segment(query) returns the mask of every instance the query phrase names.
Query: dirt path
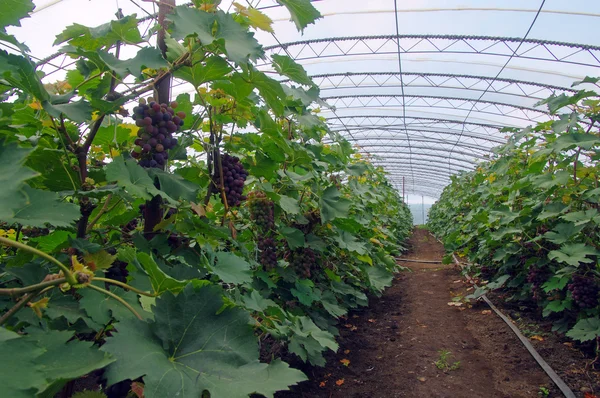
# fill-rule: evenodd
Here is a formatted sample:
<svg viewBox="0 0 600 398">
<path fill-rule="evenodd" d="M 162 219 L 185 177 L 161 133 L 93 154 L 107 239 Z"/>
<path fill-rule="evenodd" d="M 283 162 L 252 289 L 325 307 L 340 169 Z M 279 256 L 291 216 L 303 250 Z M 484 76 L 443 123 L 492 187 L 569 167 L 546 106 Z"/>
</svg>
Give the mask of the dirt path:
<svg viewBox="0 0 600 398">
<path fill-rule="evenodd" d="M 537 397 L 541 386 L 551 388 L 551 382 L 504 323 L 484 307 L 465 309 L 448 305 L 454 296 L 468 294 L 459 272 L 452 266 L 422 263 L 406 263 L 412 271 L 400 274 L 381 298 L 372 300 L 368 308 L 355 312 L 341 322 L 340 348 L 337 354 L 329 355 L 327 368 L 310 370 L 311 379 L 292 392 L 280 397 L 409 397 L 488 398 L 495 397 L 526 398 Z M 422 260 L 441 260 L 444 253 L 443 247 L 424 230 L 416 229 L 410 241 L 411 251 L 404 257 Z M 460 361 L 455 370 L 439 370 L 434 363 L 440 359 L 440 350 L 449 351 L 448 366 Z M 346 359 L 350 361 L 347 367 L 340 361 Z"/>
</svg>

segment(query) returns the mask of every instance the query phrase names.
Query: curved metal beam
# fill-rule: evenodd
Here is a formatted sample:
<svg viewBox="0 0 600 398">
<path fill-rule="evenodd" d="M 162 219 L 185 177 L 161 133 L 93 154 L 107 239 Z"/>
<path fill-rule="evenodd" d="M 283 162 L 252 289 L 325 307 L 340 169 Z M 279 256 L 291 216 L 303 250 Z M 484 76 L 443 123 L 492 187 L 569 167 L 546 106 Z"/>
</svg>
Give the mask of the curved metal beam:
<svg viewBox="0 0 600 398">
<path fill-rule="evenodd" d="M 372 138 L 391 139 L 397 138 L 401 136 L 405 130 L 415 132 L 436 134 L 443 135 L 447 135 L 452 137 L 459 136 L 459 130 L 455 133 L 451 132 L 426 129 L 410 128 L 405 129 L 400 126 L 369 126 L 365 127 L 357 126 L 349 126 L 353 128 L 349 128 L 338 130 L 330 130 L 334 132 L 339 133 L 348 141 L 364 139 L 368 140 Z M 466 133 L 462 136 L 476 140 L 480 140 L 492 143 L 493 145 L 489 147 L 481 147 L 482 150 L 490 151 L 489 149 L 506 142 L 505 140 L 497 139 L 493 139 L 490 137 L 477 135 L 477 134 Z M 366 136 L 362 137 L 357 137 L 357 133 L 362 134 L 371 131 L 383 131 L 397 133 L 397 136 L 376 136 L 370 137 Z M 411 136 L 410 139 L 417 138 L 433 138 L 435 137 L 419 136 Z M 440 139 L 441 142 L 447 142 L 452 145 L 456 143 L 455 141 L 450 142 Z M 347 132 L 352 135 L 349 137 L 341 133 Z"/>
<path fill-rule="evenodd" d="M 444 161 L 442 162 L 431 160 L 424 158 L 419 158 L 417 159 L 413 159 L 413 163 L 416 165 L 420 164 L 437 165 L 443 165 L 444 169 L 448 169 L 448 165 L 456 167 L 454 169 L 450 168 L 449 171 L 461 172 L 462 171 L 471 171 L 474 169 L 463 164 L 456 164 L 458 163 Z M 408 160 L 408 157 L 397 157 L 391 160 L 380 159 L 371 159 L 371 162 L 376 165 L 384 167 L 387 164 L 398 164 L 405 165 L 409 162 L 399 161 L 397 160 Z"/>
<path fill-rule="evenodd" d="M 393 149 L 398 148 L 402 148 L 421 149 L 436 152 L 442 152 L 444 153 L 449 151 L 449 148 L 439 148 L 423 146 L 417 146 L 409 144 L 405 145 L 399 145 L 397 144 L 392 146 L 388 145 L 378 144 L 372 144 L 366 143 L 364 144 L 357 144 L 359 149 L 368 148 L 388 148 Z M 488 159 L 482 155 L 455 150 L 452 152 L 460 155 L 471 156 L 483 160 Z M 375 154 L 379 153 L 392 154 L 403 154 L 409 152 L 397 151 L 391 151 L 393 150 L 385 151 L 371 151 L 367 150 L 366 152 Z M 420 151 L 412 154 L 415 155 L 421 155 Z M 469 161 L 470 163 L 477 164 L 477 162 Z M 459 158 L 452 158 L 458 160 L 464 160 Z"/>
<path fill-rule="evenodd" d="M 416 34 L 412 35 L 389 35 L 342 37 L 334 37 L 291 42 L 265 47 L 265 51 L 275 53 L 280 50 L 289 53 L 294 47 L 299 47 L 300 51 L 293 57 L 298 61 L 317 58 L 328 58 L 353 55 L 395 54 L 424 54 L 431 53 L 454 54 L 479 54 L 495 56 L 506 58 L 535 60 L 593 67 L 600 67 L 600 47 L 591 45 L 516 37 L 476 36 L 470 35 L 443 35 Z M 586 51 L 594 61 L 590 63 L 578 61 L 576 55 Z M 569 47 L 574 51 L 566 56 L 557 56 L 552 51 Z M 515 53 L 508 43 L 513 44 L 530 44 L 534 46 L 524 46 L 520 53 Z M 344 50 L 335 43 L 339 42 L 355 42 Z M 326 55 L 325 50 L 329 47 L 339 50 L 339 53 Z M 327 43 L 324 50 L 316 50 L 311 46 L 323 43 Z M 300 52 L 308 48 L 313 55 L 299 57 Z M 453 50 L 456 44 L 468 49 Z M 505 52 L 499 52 L 494 48 L 502 46 Z M 409 40 L 406 46 L 402 46 L 401 40 Z M 481 42 L 487 42 L 480 51 L 475 48 L 481 48 Z M 427 48 L 418 49 L 423 42 Z M 532 53 L 538 56 L 527 55 Z"/>
<path fill-rule="evenodd" d="M 409 169 L 402 167 L 390 167 L 388 166 L 383 169 L 391 175 L 404 175 L 403 173 L 417 173 L 422 176 L 430 176 L 438 180 L 443 181 L 450 181 L 451 174 L 445 173 L 441 170 L 430 169 L 426 168 L 420 167 L 412 171 Z M 408 178 L 410 178 L 410 174 L 405 175 Z"/>
<path fill-rule="evenodd" d="M 506 127 L 498 124 L 483 123 L 473 122 L 464 122 L 460 120 L 440 118 L 434 118 L 418 116 L 407 116 L 406 119 L 414 119 L 420 121 L 422 120 L 432 122 L 450 123 L 451 124 L 475 126 L 479 127 L 492 129 L 499 130 Z M 359 115 L 349 115 L 326 117 L 326 120 L 340 119 L 359 118 L 399 119 L 403 119 L 403 116 L 393 115 L 377 115 L 371 114 L 363 115 L 357 114 Z"/>
<path fill-rule="evenodd" d="M 416 159 L 422 157 L 432 157 L 438 159 L 447 159 L 460 162 L 471 165 L 475 166 L 479 164 L 478 162 L 470 160 L 457 158 L 449 156 L 443 156 L 438 154 L 420 153 L 413 153 L 411 159 Z M 398 158 L 397 154 L 398 155 L 406 154 L 404 152 L 398 153 L 394 153 L 379 151 L 363 151 L 369 154 L 375 156 L 379 156 L 383 158 L 387 157 L 379 155 L 389 153 L 395 156 L 389 156 L 386 158 L 393 158 L 391 159 Z M 462 166 L 469 167 L 464 165 Z M 447 162 L 444 163 L 447 164 Z"/>
<path fill-rule="evenodd" d="M 339 77 L 347 77 L 364 76 L 368 77 L 381 76 L 399 77 L 401 75 L 404 77 L 412 76 L 417 77 L 422 77 L 428 81 L 432 78 L 441 77 L 450 80 L 469 79 L 479 81 L 473 85 L 481 82 L 485 82 L 487 86 L 494 82 L 502 82 L 508 84 L 503 88 L 513 85 L 519 86 L 519 88 L 523 93 L 523 95 L 511 93 L 504 93 L 500 91 L 492 86 L 487 92 L 499 93 L 507 95 L 516 95 L 531 99 L 532 95 L 526 93 L 520 86 L 525 85 L 531 86 L 552 91 L 563 91 L 573 93 L 577 92 L 577 90 L 567 87 L 539 83 L 534 81 L 528 81 L 497 77 L 477 75 L 441 73 L 411 72 L 381 72 L 346 72 L 342 73 L 317 74 L 309 76 L 313 79 L 329 79 Z M 430 87 L 441 87 L 448 88 L 465 89 L 473 91 L 484 91 L 465 86 L 461 87 L 449 87 L 432 84 Z M 385 85 L 370 86 L 356 85 L 347 87 L 362 87 L 397 87 Z M 328 90 L 332 88 L 319 86 L 320 90 Z M 412 87 L 409 82 L 404 81 L 406 87 Z M 285 79 L 281 82 L 289 82 L 289 79 Z M 335 86 L 334 89 L 346 87 Z"/>
<path fill-rule="evenodd" d="M 370 142 L 379 140 L 383 141 L 402 142 L 408 142 L 407 138 L 401 138 L 401 136 L 386 137 L 384 136 L 357 138 L 353 135 L 352 137 L 344 137 L 347 141 L 351 142 L 363 140 Z M 457 142 L 451 142 L 446 140 L 440 139 L 433 137 L 412 137 L 411 135 L 410 140 L 412 142 L 423 142 L 435 144 L 453 145 Z M 461 142 L 459 145 L 460 147 L 467 148 L 477 151 L 485 152 L 484 155 L 475 155 L 478 157 L 484 157 L 489 155 L 490 148 L 485 148 L 479 147 L 475 145 L 470 144 Z M 322 143 L 333 143 L 333 141 L 328 139 L 324 139 Z M 379 145 L 383 146 L 386 144 L 367 144 L 370 145 Z"/>
<path fill-rule="evenodd" d="M 460 101 L 463 103 L 473 104 L 473 108 L 477 104 L 486 104 L 494 107 L 500 112 L 491 112 L 479 109 L 474 109 L 479 113 L 504 117 L 508 117 L 520 120 L 534 122 L 535 119 L 524 117 L 518 117 L 510 114 L 515 110 L 519 110 L 523 112 L 535 112 L 541 115 L 550 115 L 549 111 L 543 111 L 535 108 L 494 101 L 480 100 L 475 98 L 420 95 L 382 94 L 361 94 L 357 95 L 343 95 L 323 97 L 321 99 L 326 100 L 336 100 L 353 99 L 370 98 L 373 100 L 380 98 L 391 98 L 396 99 L 407 98 L 437 100 L 437 102 L 446 102 L 451 104 L 451 101 Z M 416 105 L 407 102 L 404 106 L 409 107 L 424 107 L 444 109 L 461 110 L 466 112 L 470 109 L 464 109 L 459 107 L 449 106 L 440 106 L 436 104 Z M 379 107 L 387 107 L 387 104 L 373 105 L 368 105 L 361 103 L 357 106 L 348 106 L 340 107 L 335 104 L 331 104 L 338 110 L 343 109 L 349 109 Z M 499 107 L 507 107 L 512 109 L 512 112 L 503 113 Z M 402 106 L 402 104 L 394 105 L 395 106 Z"/>
</svg>

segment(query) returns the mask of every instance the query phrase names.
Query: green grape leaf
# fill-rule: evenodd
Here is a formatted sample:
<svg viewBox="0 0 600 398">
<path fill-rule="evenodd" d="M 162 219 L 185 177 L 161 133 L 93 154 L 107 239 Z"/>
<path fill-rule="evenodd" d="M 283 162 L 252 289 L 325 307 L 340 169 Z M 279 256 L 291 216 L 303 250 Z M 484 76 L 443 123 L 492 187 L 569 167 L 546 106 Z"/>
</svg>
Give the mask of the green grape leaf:
<svg viewBox="0 0 600 398">
<path fill-rule="evenodd" d="M 218 252 L 216 255 L 217 263 L 212 266 L 212 271 L 222 280 L 226 283 L 240 284 L 252 282 L 252 274 L 250 270 L 250 264 L 239 256 L 229 252 Z"/>
<path fill-rule="evenodd" d="M 299 214 L 301 210 L 297 199 L 284 195 L 279 195 L 278 205 L 287 213 L 290 214 Z"/>
<path fill-rule="evenodd" d="M 158 178 L 160 185 L 160 190 L 167 194 L 170 197 L 174 199 L 179 199 L 189 201 L 195 201 L 199 187 L 198 185 L 186 180 L 181 176 L 177 174 L 168 173 L 162 170 L 155 168 L 149 169 L 149 175 L 154 178 L 154 177 Z"/>
<path fill-rule="evenodd" d="M 286 95 L 282 87 L 281 83 L 269 77 L 264 73 L 256 70 L 252 70 L 250 81 L 255 85 L 268 107 L 272 109 L 276 116 L 281 116 L 283 114 Z"/>
<path fill-rule="evenodd" d="M 250 293 L 243 296 L 243 301 L 244 307 L 250 310 L 261 312 L 265 311 L 268 307 L 278 307 L 278 305 L 273 301 L 269 299 L 265 299 L 258 291 L 252 290 Z"/>
<path fill-rule="evenodd" d="M 125 161 L 122 156 L 116 156 L 112 162 L 105 167 L 107 181 L 116 181 L 118 185 L 126 190 L 130 194 L 136 197 L 148 200 L 157 195 L 162 194 L 154 185 L 153 181 L 149 176 L 147 171 L 139 165 L 132 158 Z"/>
<path fill-rule="evenodd" d="M 337 235 L 333 237 L 336 242 L 341 249 L 344 249 L 358 253 L 360 255 L 366 254 L 366 248 L 364 244 L 357 239 L 356 235 L 345 231 L 338 231 Z"/>
<path fill-rule="evenodd" d="M 33 148 L 21 148 L 15 143 L 11 143 L 6 145 L 0 140 L 0 185 L 3 189 L 0 189 L 0 203 L 2 203 L 3 207 L 9 205 L 7 202 L 5 205 L 4 201 L 13 201 L 15 198 L 19 189 L 25 181 L 30 179 L 39 175 L 39 174 L 29 168 L 22 167 L 26 160 L 33 150 Z M 14 205 L 12 202 L 10 205 Z"/>
<path fill-rule="evenodd" d="M 24 185 L 20 191 L 20 197 L 15 204 L 18 207 L 12 208 L 8 212 L 4 204 L 0 210 L 0 219 L 9 223 L 18 223 L 25 226 L 44 227 L 47 223 L 59 227 L 69 227 L 76 220 L 80 217 L 79 207 L 71 203 L 62 202 L 58 194 L 51 192 L 34 189 Z"/>
<path fill-rule="evenodd" d="M 278 359 L 267 365 L 259 362 L 257 342 L 251 327 L 249 314 L 242 309 L 223 306 L 222 290 L 214 285 L 196 289 L 189 285 L 177 296 L 167 293 L 157 300 L 154 309 L 155 321 L 151 323 L 128 319 L 119 323 L 119 332 L 109 339 L 101 349 L 116 356 L 118 361 L 109 366 L 107 373 L 108 383 L 113 384 L 122 380 L 143 377 L 145 385 L 145 397 L 150 398 L 159 398 L 176 395 L 182 398 L 195 398 L 201 396 L 206 389 L 212 398 L 241 398 L 257 392 L 271 398 L 274 392 L 307 379 L 301 372 L 290 368 Z"/>
<path fill-rule="evenodd" d="M 393 274 L 385 269 L 377 266 L 373 267 L 367 267 L 366 272 L 369 278 L 370 284 L 373 289 L 379 292 L 392 285 Z"/>
<path fill-rule="evenodd" d="M 571 87 L 574 87 L 584 83 L 589 83 L 594 84 L 598 83 L 599 80 L 600 82 L 600 78 L 599 78 L 587 76 L 582 80 L 572 83 Z"/>
<path fill-rule="evenodd" d="M 335 318 L 339 318 L 347 313 L 347 309 L 343 308 L 338 302 L 336 297 L 331 291 L 327 291 L 322 294 L 321 302 L 326 311 Z"/>
<path fill-rule="evenodd" d="M 555 300 L 551 301 L 544 307 L 543 312 L 543 316 L 546 317 L 555 312 L 561 312 L 565 310 L 566 309 L 571 309 L 572 307 L 572 300 L 568 299 L 569 300 Z"/>
<path fill-rule="evenodd" d="M 0 350 L 5 360 L 0 361 L 0 373 L 2 376 L 2 394 L 11 398 L 30 398 L 36 394 L 36 391 L 42 388 L 46 382 L 45 376 L 36 364 L 38 357 L 43 354 L 44 350 L 24 337 L 20 336 L 17 338 L 12 338 L 9 340 L 0 341 Z"/>
<path fill-rule="evenodd" d="M 291 58 L 288 56 L 284 55 L 272 54 L 273 66 L 277 72 L 289 78 L 293 81 L 305 85 L 312 86 L 314 83 L 308 75 L 305 69 L 301 65 L 297 63 Z"/>
<path fill-rule="evenodd" d="M 222 78 L 232 70 L 228 63 L 222 57 L 216 56 L 211 56 L 204 63 L 199 62 L 191 67 L 183 67 L 179 69 L 174 73 L 175 77 L 182 79 L 192 84 L 197 87 L 204 83 Z"/>
<path fill-rule="evenodd" d="M 29 13 L 33 10 L 35 6 L 32 0 L 5 0 L 2 4 L 2 11 L 0 14 L 0 30 L 3 32 L 6 26 L 20 26 L 20 20 L 28 16 Z"/>
<path fill-rule="evenodd" d="M 118 59 L 113 55 L 107 52 L 100 51 L 99 56 L 108 67 L 122 77 L 129 75 L 139 76 L 141 71 L 146 68 L 159 69 L 164 67 L 168 67 L 168 64 L 162 56 L 160 50 L 152 47 L 145 47 L 138 51 L 134 58 L 126 60 L 122 60 Z"/>
<path fill-rule="evenodd" d="M 116 146 L 120 145 L 129 141 L 130 139 L 131 130 L 120 125 L 115 124 L 113 125 L 100 127 L 93 141 L 94 145 L 99 145 L 106 149 L 106 152 L 108 152 L 108 146 Z"/>
<path fill-rule="evenodd" d="M 225 51 L 229 59 L 237 63 L 245 63 L 249 60 L 255 60 L 263 56 L 264 52 L 262 48 L 255 38 L 253 33 L 249 32 L 247 28 L 242 27 L 231 15 L 219 10 L 215 13 L 210 13 L 185 6 L 178 6 L 168 17 L 172 24 L 172 37 L 175 39 L 181 39 L 187 36 L 196 35 L 200 41 L 202 45 L 206 46 L 211 44 L 216 40 L 223 42 Z"/>
<path fill-rule="evenodd" d="M 51 98 L 36 73 L 33 64 L 27 59 L 21 56 L 7 53 L 6 51 L 0 49 L 0 76 L 9 86 L 17 88 L 28 94 L 33 96 L 41 101 L 47 101 Z"/>
<path fill-rule="evenodd" d="M 321 210 L 322 223 L 325 223 L 336 218 L 343 218 L 348 217 L 348 213 L 352 202 L 346 198 L 342 198 L 338 189 L 334 186 L 329 186 L 323 193 L 319 201 Z"/>
<path fill-rule="evenodd" d="M 306 243 L 304 233 L 296 228 L 286 226 L 279 229 L 279 231 L 285 238 L 291 250 L 294 250 L 301 247 L 304 247 Z"/>
<path fill-rule="evenodd" d="M 591 317 L 593 318 L 582 319 L 578 321 L 575 325 L 570 331 L 566 333 L 567 337 L 577 340 L 582 342 L 587 341 L 594 339 L 600 335 L 600 319 L 597 317 Z"/>
<path fill-rule="evenodd" d="M 312 5 L 310 0 L 277 0 L 278 3 L 286 7 L 290 13 L 291 19 L 295 24 L 298 30 L 302 32 L 310 24 L 314 23 L 318 19 L 322 17 L 319 11 Z"/>
<path fill-rule="evenodd" d="M 537 106 L 546 104 L 551 114 L 554 114 L 563 107 L 577 104 L 580 100 L 588 97 L 592 97 L 597 95 L 595 92 L 591 91 L 582 90 L 573 95 L 567 95 L 562 92 L 559 96 L 554 94 L 548 98 L 540 101 L 534 105 Z"/>
<path fill-rule="evenodd" d="M 579 233 L 584 227 L 584 225 L 577 226 L 572 223 L 561 223 L 555 226 L 553 230 L 548 232 L 543 235 L 545 239 L 557 244 L 561 244 L 565 243 L 575 235 Z"/>
<path fill-rule="evenodd" d="M 79 292 L 82 297 L 79 302 L 81 307 L 92 320 L 102 325 L 107 325 L 113 319 L 119 321 L 135 316 L 132 312 L 119 302 L 112 298 L 95 290 L 89 289 L 80 289 Z M 110 291 L 123 299 L 129 304 L 144 318 L 148 318 L 152 315 L 142 309 L 137 294 L 132 292 L 127 292 L 120 288 L 112 287 Z"/>
<path fill-rule="evenodd" d="M 162 271 L 152 257 L 146 253 L 140 252 L 137 255 L 137 260 L 141 266 L 150 278 L 154 293 L 159 294 L 159 295 L 167 291 L 178 293 L 186 286 L 187 282 L 174 279 Z M 131 255 L 131 253 L 127 253 L 126 255 Z"/>
<path fill-rule="evenodd" d="M 560 250 L 553 250 L 548 253 L 548 257 L 550 260 L 554 260 L 574 266 L 579 266 L 580 263 L 591 263 L 595 261 L 587 256 L 589 255 L 596 256 L 600 255 L 600 252 L 594 248 L 583 243 L 575 243 L 561 246 Z"/>
<path fill-rule="evenodd" d="M 293 288 L 289 291 L 303 304 L 309 308 L 314 301 L 320 300 L 320 295 L 319 291 L 314 289 L 314 284 L 311 280 L 305 279 L 298 279 L 295 283 L 295 288 Z"/>
<path fill-rule="evenodd" d="M 43 101 L 42 105 L 47 112 L 53 117 L 58 118 L 62 115 L 71 120 L 77 123 L 82 123 L 91 120 L 92 108 L 90 104 L 83 100 L 80 101 L 63 104 L 54 105 L 48 101 Z"/>
</svg>

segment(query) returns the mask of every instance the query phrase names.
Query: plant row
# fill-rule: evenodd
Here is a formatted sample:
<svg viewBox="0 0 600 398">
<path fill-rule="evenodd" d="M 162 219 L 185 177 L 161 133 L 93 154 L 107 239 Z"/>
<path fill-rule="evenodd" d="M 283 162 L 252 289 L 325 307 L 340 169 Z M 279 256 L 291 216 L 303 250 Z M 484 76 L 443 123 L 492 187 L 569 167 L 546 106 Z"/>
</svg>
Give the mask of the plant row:
<svg viewBox="0 0 600 398">
<path fill-rule="evenodd" d="M 337 350 L 337 321 L 351 309 L 368 304 L 367 294 L 380 295 L 399 268 L 395 261 L 413 224 L 410 212 L 383 172 L 358 154 L 349 142 L 327 128 L 318 89 L 301 66 L 287 56 L 271 55 L 268 61 L 252 30 L 272 31 L 270 19 L 258 10 L 238 5 L 232 14 L 221 11 L 213 0 L 169 9 L 167 31 L 159 24 L 143 37 L 134 14 L 92 29 L 75 23 L 57 36 L 56 43 L 75 64 L 59 82 L 43 75 L 26 46 L 5 31 L 34 9 L 32 1 L 3 13 L 0 40 L 16 49 L 10 52 L 0 50 L 0 254 L 0 353 L 0 378 L 4 395 L 14 397 L 49 397 L 73 387 L 73 381 L 89 373 L 100 377 L 99 390 L 111 396 L 179 397 L 244 397 L 254 393 L 269 396 L 307 378 L 280 358 L 285 354 L 322 367 L 326 350 Z M 308 0 L 281 0 L 300 31 L 321 16 Z M 165 97 L 163 84 L 174 76 L 191 91 L 172 98 Z M 164 40 L 163 50 L 152 47 L 157 30 Z M 130 59 L 120 59 L 119 53 L 133 54 Z"/>
<path fill-rule="evenodd" d="M 600 310 L 598 298 L 600 283 L 600 185 L 600 136 L 598 132 L 600 101 L 594 91 L 582 90 L 569 95 L 554 95 L 539 104 L 547 104 L 553 120 L 522 129 L 505 129 L 511 134 L 506 144 L 495 149 L 490 160 L 479 164 L 475 170 L 454 177 L 430 212 L 429 225 L 433 232 L 443 240 L 447 250 L 466 256 L 483 279 L 493 281 L 477 292 L 476 297 L 488 290 L 503 287 L 512 299 L 530 302 L 539 308 L 542 316 L 552 321 L 555 329 L 576 340 L 587 341 L 600 336 Z M 587 78 L 574 84 L 596 84 L 599 79 Z"/>
</svg>

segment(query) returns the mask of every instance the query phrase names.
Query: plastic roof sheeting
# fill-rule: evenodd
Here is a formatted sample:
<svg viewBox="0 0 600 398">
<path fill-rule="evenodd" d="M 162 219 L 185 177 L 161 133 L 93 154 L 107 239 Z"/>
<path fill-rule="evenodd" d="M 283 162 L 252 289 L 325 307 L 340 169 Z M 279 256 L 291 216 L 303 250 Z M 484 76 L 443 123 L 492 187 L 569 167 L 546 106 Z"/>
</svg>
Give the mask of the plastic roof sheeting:
<svg viewBox="0 0 600 398">
<path fill-rule="evenodd" d="M 347 138 L 363 153 L 389 172 L 391 182 L 401 191 L 437 198 L 451 175 L 475 167 L 478 162 L 487 158 L 491 149 L 507 139 L 499 130 L 503 127 L 523 127 L 552 118 L 545 107 L 535 104 L 553 93 L 570 93 L 572 83 L 585 77 L 600 75 L 600 36 L 591 34 L 591 28 L 600 21 L 600 3 L 587 0 L 484 0 L 474 1 L 326 0 L 312 1 L 324 17 L 300 34 L 289 20 L 289 14 L 273 0 L 237 1 L 258 8 L 274 20 L 275 36 L 258 30 L 256 37 L 266 48 L 267 58 L 259 63 L 260 69 L 270 69 L 270 55 L 287 54 L 302 64 L 321 89 L 321 95 L 333 108 L 321 110 L 332 129 Z M 137 13 L 139 17 L 148 17 L 147 28 L 152 26 L 153 4 L 136 0 L 54 0 L 36 1 L 37 10 L 14 33 L 28 44 L 35 55 L 48 56 L 57 50 L 51 46 L 55 35 L 74 22 L 93 27 L 113 19 L 118 8 L 122 8 L 124 14 Z M 59 76 L 70 60 L 57 58 L 44 67 L 45 72 Z M 232 2 L 223 0 L 220 7 L 227 10 Z"/>
</svg>

